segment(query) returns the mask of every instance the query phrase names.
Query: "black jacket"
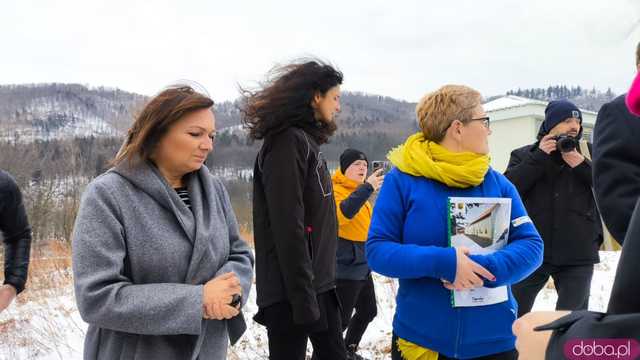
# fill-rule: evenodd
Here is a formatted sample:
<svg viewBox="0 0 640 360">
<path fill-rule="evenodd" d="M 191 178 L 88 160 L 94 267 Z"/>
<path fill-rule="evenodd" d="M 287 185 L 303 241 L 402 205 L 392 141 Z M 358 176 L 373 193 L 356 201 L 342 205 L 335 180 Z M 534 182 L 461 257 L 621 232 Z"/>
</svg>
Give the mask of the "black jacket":
<svg viewBox="0 0 640 360">
<path fill-rule="evenodd" d="M 608 307 L 607 314 L 585 311 L 575 312 L 540 328 L 541 330 L 548 329 L 554 329 L 553 335 L 547 348 L 546 359 L 563 359 L 562 355 L 566 341 L 577 339 L 612 338 L 633 339 L 640 340 L 640 290 L 638 286 L 640 282 L 640 275 L 637 270 L 637 263 L 640 256 L 640 201 L 638 201 L 629 224 L 627 235 L 619 261 Z"/>
<path fill-rule="evenodd" d="M 603 215 L 603 219 L 607 227 L 615 239 L 621 243 L 624 239 L 630 217 L 637 199 L 640 195 L 640 118 L 630 114 L 626 107 L 623 94 L 609 103 L 602 106 L 598 114 L 594 130 L 593 161 L 593 172 L 594 186 L 599 208 Z"/>
<path fill-rule="evenodd" d="M 331 178 L 317 141 L 302 129 L 292 127 L 278 133 L 267 136 L 257 157 L 254 168 L 253 213 L 256 266 L 257 305 L 262 308 L 283 301 L 290 303 L 295 324 L 310 324 L 320 317 L 317 299 L 318 294 L 335 288 L 336 249 L 337 239 L 337 218 Z"/>
<path fill-rule="evenodd" d="M 565 352 L 565 344 L 570 341 L 579 346 L 580 339 L 584 339 L 584 344 L 593 344 L 593 340 L 589 341 L 589 339 L 606 339 L 603 341 L 611 341 L 609 339 L 640 339 L 640 313 L 614 315 L 587 311 L 576 311 L 547 325 L 536 328 L 536 330 L 554 330 L 546 350 L 545 359 L 566 359 Z M 634 347 L 633 341 L 631 344 L 632 351 Z M 599 345 L 603 345 L 602 341 Z"/>
<path fill-rule="evenodd" d="M 624 245 L 621 252 L 613 287 L 611 293 L 607 311 L 610 314 L 640 313 L 640 281 L 640 274 L 637 270 L 638 262 L 640 259 L 640 198 L 637 203 L 629 224 Z M 638 326 L 640 329 L 640 322 Z"/>
<path fill-rule="evenodd" d="M 9 174 L 4 171 L 0 170 L 0 231 L 3 237 L 5 250 L 4 255 L 5 262 L 4 267 L 4 283 L 13 285 L 19 294 L 23 290 L 27 280 L 31 239 L 31 229 L 29 225 L 21 193 L 15 181 Z"/>
<path fill-rule="evenodd" d="M 364 280 L 368 278 L 370 272 L 365 253 L 365 242 L 352 241 L 338 237 L 338 241 L 336 278 L 340 279 L 353 280 Z M 361 209 L 374 192 L 374 187 L 370 184 L 365 182 L 354 191 L 344 200 L 340 202 L 339 209 L 346 218 L 350 219 L 354 217 Z"/>
<path fill-rule="evenodd" d="M 528 213 L 544 241 L 544 262 L 557 266 L 570 265 L 593 264 L 599 262 L 598 249 L 602 241 L 602 232 L 598 214 L 595 207 L 592 191 L 591 163 L 588 159 L 573 169 L 565 163 L 558 151 L 554 151 L 549 155 L 540 150 L 537 143 L 516 149 L 512 152 L 505 175 L 517 188 L 522 198 Z"/>
</svg>

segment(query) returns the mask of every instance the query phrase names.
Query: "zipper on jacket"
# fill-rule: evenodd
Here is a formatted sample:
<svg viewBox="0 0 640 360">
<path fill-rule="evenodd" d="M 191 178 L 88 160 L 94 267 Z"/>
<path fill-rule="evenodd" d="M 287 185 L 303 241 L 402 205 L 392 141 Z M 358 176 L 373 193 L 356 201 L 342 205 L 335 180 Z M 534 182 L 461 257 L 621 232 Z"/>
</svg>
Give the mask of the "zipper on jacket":
<svg viewBox="0 0 640 360">
<path fill-rule="evenodd" d="M 312 234 L 313 230 L 312 226 L 307 226 L 305 229 L 305 230 L 307 237 L 307 244 L 310 258 L 313 262 L 313 249 Z"/>
<path fill-rule="evenodd" d="M 458 352 L 460 339 L 461 319 L 460 309 L 458 307 L 456 310 L 457 323 L 456 332 L 456 338 L 454 352 L 454 358 L 458 358 L 459 356 Z"/>
</svg>

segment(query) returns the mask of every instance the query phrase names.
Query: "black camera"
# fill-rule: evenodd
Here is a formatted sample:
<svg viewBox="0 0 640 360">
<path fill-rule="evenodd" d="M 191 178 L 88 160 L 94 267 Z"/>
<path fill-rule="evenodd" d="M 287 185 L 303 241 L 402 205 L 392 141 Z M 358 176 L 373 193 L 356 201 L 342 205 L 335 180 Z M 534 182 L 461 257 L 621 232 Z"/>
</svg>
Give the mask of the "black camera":
<svg viewBox="0 0 640 360">
<path fill-rule="evenodd" d="M 375 172 L 380 169 L 384 169 L 383 170 L 381 174 L 382 175 L 386 174 L 390 169 L 390 165 L 388 161 L 372 161 L 372 173 Z"/>
<path fill-rule="evenodd" d="M 559 135 L 552 138 L 557 141 L 556 142 L 556 146 L 557 150 L 563 153 L 571 152 L 572 151 L 576 149 L 578 145 L 578 141 L 575 137 L 567 135 Z"/>
</svg>

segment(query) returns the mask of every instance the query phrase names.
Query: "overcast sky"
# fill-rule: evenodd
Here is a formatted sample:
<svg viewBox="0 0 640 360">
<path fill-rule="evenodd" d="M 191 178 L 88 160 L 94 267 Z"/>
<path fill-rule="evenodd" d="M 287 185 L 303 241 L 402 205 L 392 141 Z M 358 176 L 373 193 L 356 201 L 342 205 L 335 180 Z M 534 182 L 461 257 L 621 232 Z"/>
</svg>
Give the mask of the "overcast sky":
<svg viewBox="0 0 640 360">
<path fill-rule="evenodd" d="M 60 0 L 2 1 L 0 9 L 0 84 L 59 82 L 109 86 L 149 95 L 177 79 L 191 79 L 202 83 L 217 102 L 238 97 L 237 84 L 253 85 L 273 66 L 301 56 L 314 55 L 338 65 L 345 75 L 344 89 L 362 91 L 416 102 L 424 93 L 447 83 L 462 83 L 477 88 L 486 96 L 498 94 L 517 87 L 544 87 L 557 84 L 578 85 L 624 92 L 635 72 L 635 45 L 640 39 L 640 29 L 634 25 L 640 20 L 640 0 L 548 0 L 526 1 L 487 0 L 429 1 L 301 1 L 248 1 L 234 0 L 218 1 Z"/>
</svg>

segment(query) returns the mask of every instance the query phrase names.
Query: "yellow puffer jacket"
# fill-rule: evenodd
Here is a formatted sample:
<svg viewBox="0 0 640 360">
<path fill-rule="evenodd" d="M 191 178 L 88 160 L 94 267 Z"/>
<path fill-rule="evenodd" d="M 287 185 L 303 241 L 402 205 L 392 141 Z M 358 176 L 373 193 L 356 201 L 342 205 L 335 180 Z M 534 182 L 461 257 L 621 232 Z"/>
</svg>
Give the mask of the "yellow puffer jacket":
<svg viewBox="0 0 640 360">
<path fill-rule="evenodd" d="M 340 208 L 341 202 L 349 197 L 362 183 L 353 180 L 348 178 L 338 168 L 332 178 L 334 192 L 336 203 L 339 230 L 338 235 L 340 238 L 352 241 L 362 242 L 366 241 L 371 220 L 372 214 L 372 204 L 367 200 L 353 218 L 349 219 L 343 214 Z"/>
</svg>

